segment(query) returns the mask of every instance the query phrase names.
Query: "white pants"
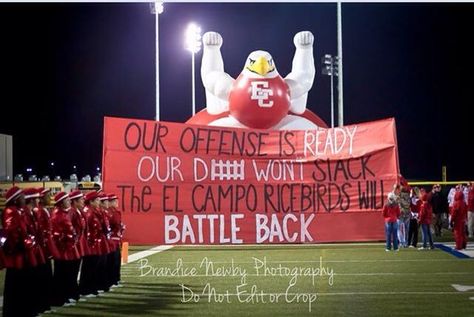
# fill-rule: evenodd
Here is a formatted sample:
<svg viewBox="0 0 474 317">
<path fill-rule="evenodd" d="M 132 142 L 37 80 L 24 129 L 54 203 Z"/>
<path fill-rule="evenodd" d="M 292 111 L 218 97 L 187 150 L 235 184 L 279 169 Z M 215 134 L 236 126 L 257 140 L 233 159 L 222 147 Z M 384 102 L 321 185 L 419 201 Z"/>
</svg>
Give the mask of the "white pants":
<svg viewBox="0 0 474 317">
<path fill-rule="evenodd" d="M 474 212 L 472 211 L 468 211 L 468 231 L 469 237 L 473 237 L 474 235 Z"/>
</svg>

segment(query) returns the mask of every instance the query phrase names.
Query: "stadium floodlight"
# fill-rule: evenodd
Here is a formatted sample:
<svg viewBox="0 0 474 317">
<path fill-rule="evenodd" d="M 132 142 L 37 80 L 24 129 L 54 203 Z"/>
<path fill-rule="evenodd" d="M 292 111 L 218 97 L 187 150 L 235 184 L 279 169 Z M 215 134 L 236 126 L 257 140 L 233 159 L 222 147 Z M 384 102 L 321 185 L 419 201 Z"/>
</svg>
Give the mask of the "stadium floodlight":
<svg viewBox="0 0 474 317">
<path fill-rule="evenodd" d="M 194 115 L 196 111 L 195 104 L 195 54 L 200 51 L 201 47 L 201 28 L 194 23 L 190 23 L 186 29 L 185 38 L 185 45 L 187 50 L 191 52 L 192 58 L 192 114 Z"/>
<path fill-rule="evenodd" d="M 164 12 L 164 5 L 162 0 L 158 0 L 151 3 L 150 4 L 151 13 L 155 15 L 155 91 L 156 94 L 155 107 L 156 112 L 155 117 L 156 121 L 160 120 L 160 114 L 159 91 L 159 15 Z"/>
<path fill-rule="evenodd" d="M 338 76 L 338 60 L 339 60 L 337 56 L 333 56 L 329 54 L 325 54 L 323 58 L 322 57 L 322 62 L 324 65 L 322 70 L 322 74 L 330 76 L 331 86 L 331 128 L 334 128 L 334 80 L 333 76 Z"/>
<path fill-rule="evenodd" d="M 34 170 L 32 168 L 26 168 L 26 172 L 30 173 Z"/>
</svg>

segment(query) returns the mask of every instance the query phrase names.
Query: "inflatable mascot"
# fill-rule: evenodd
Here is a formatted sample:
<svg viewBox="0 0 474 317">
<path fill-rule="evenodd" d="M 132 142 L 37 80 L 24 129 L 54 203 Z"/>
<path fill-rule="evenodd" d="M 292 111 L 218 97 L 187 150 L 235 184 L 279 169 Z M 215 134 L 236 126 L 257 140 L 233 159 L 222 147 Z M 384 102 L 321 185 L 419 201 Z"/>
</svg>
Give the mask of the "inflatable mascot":
<svg viewBox="0 0 474 317">
<path fill-rule="evenodd" d="M 320 118 L 306 108 L 307 95 L 313 84 L 315 73 L 313 50 L 314 35 L 308 31 L 303 31 L 296 34 L 293 41 L 296 48 L 291 71 L 284 79 L 278 72 L 275 63 L 270 53 L 260 50 L 254 51 L 248 56 L 241 74 L 235 79 L 225 72 L 223 60 L 220 49 L 223 43 L 223 37 L 217 32 L 206 32 L 203 37 L 203 55 L 201 67 L 201 75 L 206 93 L 206 109 L 197 114 L 188 121 L 188 123 L 201 124 L 206 124 L 214 126 L 280 130 L 295 130 L 314 129 L 318 127 L 328 127 Z"/>
</svg>

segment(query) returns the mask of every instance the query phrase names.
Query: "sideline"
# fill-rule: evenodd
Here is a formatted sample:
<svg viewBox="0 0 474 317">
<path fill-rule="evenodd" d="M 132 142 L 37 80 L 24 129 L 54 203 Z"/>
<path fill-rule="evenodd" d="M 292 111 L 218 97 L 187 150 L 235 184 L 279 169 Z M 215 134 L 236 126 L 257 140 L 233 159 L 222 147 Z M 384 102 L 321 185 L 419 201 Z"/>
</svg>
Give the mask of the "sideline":
<svg viewBox="0 0 474 317">
<path fill-rule="evenodd" d="M 464 250 L 456 250 L 455 248 L 455 244 L 453 243 L 449 243 L 443 244 L 439 243 L 435 243 L 434 245 L 441 250 L 442 250 L 458 258 L 465 259 L 470 259 L 474 257 L 474 248 L 472 245 L 468 245 L 466 249 Z"/>
</svg>

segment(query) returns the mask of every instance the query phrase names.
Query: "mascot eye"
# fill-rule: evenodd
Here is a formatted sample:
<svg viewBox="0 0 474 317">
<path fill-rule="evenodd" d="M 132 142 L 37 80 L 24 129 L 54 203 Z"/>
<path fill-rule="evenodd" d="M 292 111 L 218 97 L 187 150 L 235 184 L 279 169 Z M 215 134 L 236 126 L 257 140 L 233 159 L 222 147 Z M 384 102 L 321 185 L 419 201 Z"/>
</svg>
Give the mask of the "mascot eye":
<svg viewBox="0 0 474 317">
<path fill-rule="evenodd" d="M 273 66 L 273 61 L 271 58 L 269 61 L 269 65 L 272 66 Z"/>
<path fill-rule="evenodd" d="M 250 65 L 253 65 L 255 62 L 255 60 L 254 60 L 250 58 L 249 57 Z"/>
</svg>

